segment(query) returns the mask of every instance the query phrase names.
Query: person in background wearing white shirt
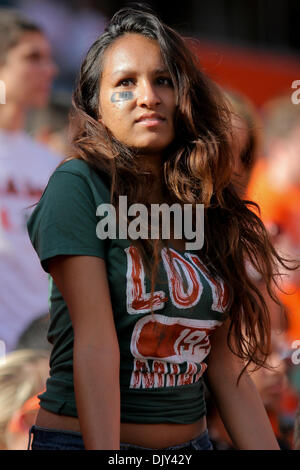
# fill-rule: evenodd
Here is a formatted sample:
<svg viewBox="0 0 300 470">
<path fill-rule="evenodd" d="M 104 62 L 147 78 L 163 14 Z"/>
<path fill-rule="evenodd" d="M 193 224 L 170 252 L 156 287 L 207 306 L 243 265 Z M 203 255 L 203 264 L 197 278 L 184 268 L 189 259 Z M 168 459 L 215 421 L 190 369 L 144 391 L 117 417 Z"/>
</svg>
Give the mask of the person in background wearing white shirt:
<svg viewBox="0 0 300 470">
<path fill-rule="evenodd" d="M 48 313 L 47 297 L 48 289 L 48 280 L 40 267 L 38 259 L 30 243 L 26 229 L 26 222 L 32 210 L 29 206 L 38 202 L 51 174 L 59 163 L 61 158 L 30 137 L 25 131 L 27 113 L 31 109 L 44 106 L 48 103 L 53 79 L 57 71 L 51 55 L 51 47 L 48 40 L 40 28 L 12 10 L 2 9 L 0 13 L 0 79 L 5 95 L 0 105 L 0 339 L 5 345 L 7 353 L 14 349 L 21 334 L 34 319 Z"/>
</svg>

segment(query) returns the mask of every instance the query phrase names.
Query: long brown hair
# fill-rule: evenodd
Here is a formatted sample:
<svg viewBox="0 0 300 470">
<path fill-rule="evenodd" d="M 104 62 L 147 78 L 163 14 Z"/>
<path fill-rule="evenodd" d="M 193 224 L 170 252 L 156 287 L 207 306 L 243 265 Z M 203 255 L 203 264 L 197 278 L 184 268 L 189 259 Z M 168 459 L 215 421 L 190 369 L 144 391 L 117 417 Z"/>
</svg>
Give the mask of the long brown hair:
<svg viewBox="0 0 300 470">
<path fill-rule="evenodd" d="M 167 202 L 183 204 L 205 204 L 205 240 L 203 249 L 198 252 L 212 275 L 220 277 L 228 287 L 229 295 L 228 311 L 231 320 L 227 344 L 235 354 L 247 361 L 263 365 L 270 350 L 270 320 L 268 310 L 263 297 L 247 271 L 247 263 L 251 263 L 263 278 L 270 296 L 276 301 L 273 284 L 276 278 L 278 264 L 285 266 L 285 261 L 278 256 L 270 242 L 264 225 L 249 207 L 252 203 L 240 199 L 231 183 L 233 159 L 230 149 L 231 115 L 221 91 L 204 73 L 183 39 L 178 33 L 163 23 L 150 11 L 125 8 L 115 14 L 104 32 L 90 48 L 82 65 L 77 87 L 74 93 L 72 118 L 73 150 L 71 157 L 85 160 L 94 170 L 108 180 L 111 191 L 111 200 L 116 205 L 120 195 L 127 195 L 128 204 L 138 202 L 147 204 L 149 194 L 146 188 L 151 188 L 153 177 L 149 171 L 138 166 L 137 149 L 127 147 L 117 140 L 99 121 L 99 93 L 103 63 L 103 56 L 108 47 L 118 38 L 127 33 L 138 33 L 157 41 L 163 58 L 172 78 L 177 102 L 177 107 L 174 124 L 176 137 L 173 143 L 165 150 L 162 179 Z M 140 250 L 147 272 L 151 274 L 152 292 L 160 258 L 160 249 L 168 244 L 161 240 L 139 240 L 135 242 Z"/>
</svg>

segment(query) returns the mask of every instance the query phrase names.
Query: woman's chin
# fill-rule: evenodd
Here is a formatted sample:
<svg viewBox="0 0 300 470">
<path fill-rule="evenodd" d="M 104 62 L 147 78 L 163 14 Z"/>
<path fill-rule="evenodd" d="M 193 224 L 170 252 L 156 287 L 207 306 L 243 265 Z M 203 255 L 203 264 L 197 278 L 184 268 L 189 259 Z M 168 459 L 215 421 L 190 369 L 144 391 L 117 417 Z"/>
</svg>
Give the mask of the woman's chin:
<svg viewBox="0 0 300 470">
<path fill-rule="evenodd" d="M 148 142 L 145 144 L 140 144 L 133 147 L 137 150 L 137 154 L 145 155 L 152 154 L 162 154 L 165 149 L 167 148 L 170 143 L 164 143 L 166 142 L 161 143 L 155 142 Z"/>
</svg>

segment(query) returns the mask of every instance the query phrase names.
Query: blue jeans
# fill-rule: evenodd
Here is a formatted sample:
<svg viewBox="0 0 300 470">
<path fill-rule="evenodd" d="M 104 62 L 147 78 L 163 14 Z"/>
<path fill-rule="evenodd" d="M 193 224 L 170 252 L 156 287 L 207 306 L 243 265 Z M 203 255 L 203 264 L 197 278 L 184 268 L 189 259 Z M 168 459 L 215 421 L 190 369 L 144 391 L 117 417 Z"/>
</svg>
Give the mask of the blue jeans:
<svg viewBox="0 0 300 470">
<path fill-rule="evenodd" d="M 29 437 L 28 450 L 32 449 L 33 450 L 85 450 L 83 440 L 80 433 L 71 431 L 64 431 L 36 426 L 34 424 L 29 431 Z M 207 430 L 196 438 L 190 441 L 174 446 L 159 450 L 189 451 L 198 450 L 213 450 L 213 449 Z M 156 449 L 151 449 L 131 444 L 121 443 L 120 446 L 120 450 L 158 450 Z M 33 434 L 33 440 L 31 438 Z"/>
</svg>

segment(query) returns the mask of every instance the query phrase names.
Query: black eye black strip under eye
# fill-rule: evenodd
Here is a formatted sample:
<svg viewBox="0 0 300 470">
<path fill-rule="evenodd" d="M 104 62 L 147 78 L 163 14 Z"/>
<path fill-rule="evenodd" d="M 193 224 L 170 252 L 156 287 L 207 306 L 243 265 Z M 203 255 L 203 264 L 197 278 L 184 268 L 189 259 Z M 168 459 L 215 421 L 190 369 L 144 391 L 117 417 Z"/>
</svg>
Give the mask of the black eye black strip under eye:
<svg viewBox="0 0 300 470">
<path fill-rule="evenodd" d="M 112 94 L 111 98 L 111 102 L 120 102 L 130 100 L 134 99 L 133 98 L 133 92 L 129 91 L 124 91 L 126 92 L 116 92 Z"/>
</svg>

